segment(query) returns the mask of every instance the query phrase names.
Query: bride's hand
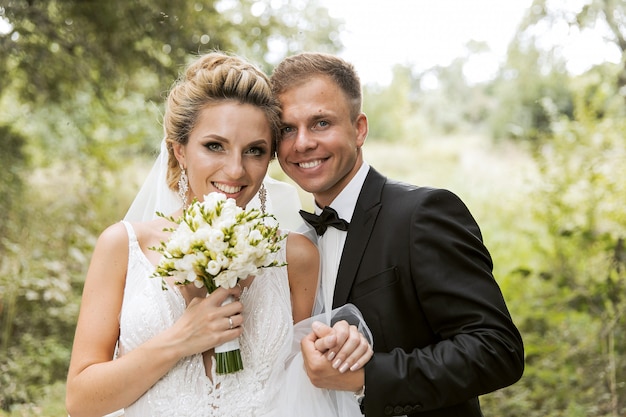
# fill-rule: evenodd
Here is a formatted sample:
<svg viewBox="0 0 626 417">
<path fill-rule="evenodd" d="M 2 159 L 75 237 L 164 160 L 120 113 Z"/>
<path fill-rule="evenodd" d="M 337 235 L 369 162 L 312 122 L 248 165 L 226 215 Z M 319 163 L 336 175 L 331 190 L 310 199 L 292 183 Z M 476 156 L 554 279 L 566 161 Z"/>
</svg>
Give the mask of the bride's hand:
<svg viewBox="0 0 626 417">
<path fill-rule="evenodd" d="M 356 326 L 350 324 L 344 320 L 336 322 L 332 328 L 320 322 L 314 322 L 312 325 L 313 332 L 317 337 L 315 344 L 316 349 L 325 354 L 325 357 L 332 363 L 332 367 L 343 373 L 349 370 L 354 371 L 361 369 L 371 358 L 373 354 L 373 350 L 366 338 L 358 330 Z"/>
<path fill-rule="evenodd" d="M 231 294 L 236 298 L 240 295 L 239 287 L 228 290 L 219 288 L 205 298 L 194 298 L 189 304 L 184 313 L 176 323 L 170 328 L 172 340 L 180 342 L 181 350 L 181 356 L 186 356 L 206 351 L 216 346 L 239 337 L 243 330 L 241 326 L 244 318 L 241 314 L 243 307 L 239 301 L 234 301 L 221 307 L 222 302 Z"/>
</svg>

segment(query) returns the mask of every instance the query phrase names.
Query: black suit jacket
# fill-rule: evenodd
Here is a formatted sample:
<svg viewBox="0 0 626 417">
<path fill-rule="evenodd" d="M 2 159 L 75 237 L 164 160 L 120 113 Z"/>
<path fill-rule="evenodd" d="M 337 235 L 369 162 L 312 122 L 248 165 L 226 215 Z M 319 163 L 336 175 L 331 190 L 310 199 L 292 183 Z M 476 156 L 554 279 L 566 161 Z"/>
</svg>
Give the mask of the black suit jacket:
<svg viewBox="0 0 626 417">
<path fill-rule="evenodd" d="M 349 227 L 338 273 L 333 302 L 334 308 L 350 302 L 359 308 L 372 332 L 375 354 L 365 368 L 365 395 L 364 406 L 367 417 L 412 414 L 423 416 L 481 416 L 478 396 L 512 384 L 521 377 L 524 365 L 522 339 L 510 316 L 499 288 L 492 274 L 492 259 L 483 243 L 479 228 L 466 206 L 457 196 L 446 190 L 413 186 L 388 180 L 371 167 L 357 201 Z"/>
</svg>

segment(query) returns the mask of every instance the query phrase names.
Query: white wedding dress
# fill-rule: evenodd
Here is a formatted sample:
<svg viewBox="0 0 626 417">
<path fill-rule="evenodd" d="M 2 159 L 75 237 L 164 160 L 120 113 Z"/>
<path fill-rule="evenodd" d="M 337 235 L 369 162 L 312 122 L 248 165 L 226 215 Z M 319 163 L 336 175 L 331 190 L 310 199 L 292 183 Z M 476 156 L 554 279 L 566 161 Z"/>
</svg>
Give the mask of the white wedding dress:
<svg viewBox="0 0 626 417">
<path fill-rule="evenodd" d="M 123 222 L 129 234 L 129 250 L 128 267 L 120 320 L 120 334 L 118 344 L 118 356 L 122 356 L 171 326 L 183 313 L 186 307 L 186 303 L 179 290 L 174 285 L 166 291 L 162 289 L 162 282 L 160 278 L 150 278 L 156 267 L 148 260 L 138 244 L 135 233 L 129 222 Z M 130 417 L 167 416 L 210 416 L 211 406 L 210 396 L 213 385 L 206 375 L 202 355 L 197 354 L 181 360 L 140 398 L 122 412 L 116 414 Z"/>
<path fill-rule="evenodd" d="M 286 267 L 263 268 L 249 287 L 244 289 L 240 299 L 244 306 L 243 333 L 239 340 L 244 370 L 223 376 L 215 373 L 215 365 L 211 371 L 212 380 L 206 376 L 202 356 L 198 354 L 181 360 L 146 393 L 123 411 L 114 414 L 129 417 L 142 416 L 197 417 L 279 417 L 292 415 L 316 417 L 361 415 L 351 393 L 341 393 L 315 388 L 309 381 L 303 368 L 299 339 L 310 331 L 310 320 L 298 324 L 294 330 L 288 279 Z M 160 278 L 151 278 L 154 268 L 140 248 L 131 224 L 123 221 L 129 233 L 129 249 L 128 270 L 120 319 L 119 356 L 123 355 L 172 325 L 184 313 L 185 301 L 176 286 L 163 291 Z M 284 245 L 277 254 L 278 262 L 284 262 L 286 250 Z"/>
</svg>

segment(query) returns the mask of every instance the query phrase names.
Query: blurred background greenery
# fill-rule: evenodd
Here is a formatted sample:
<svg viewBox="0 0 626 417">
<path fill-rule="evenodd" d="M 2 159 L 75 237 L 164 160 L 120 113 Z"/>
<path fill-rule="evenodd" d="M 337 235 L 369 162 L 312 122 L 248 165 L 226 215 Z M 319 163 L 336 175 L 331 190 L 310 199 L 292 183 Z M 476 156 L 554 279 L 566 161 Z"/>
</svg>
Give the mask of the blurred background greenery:
<svg viewBox="0 0 626 417">
<path fill-rule="evenodd" d="M 486 416 L 531 417 L 626 416 L 626 112 L 626 2 L 622 0 L 585 0 L 575 13 L 548 6 L 549 0 L 535 0 L 518 28 L 500 70 L 491 80 L 469 83 L 463 71 L 469 57 L 461 57 L 446 65 L 419 71 L 407 65 L 396 65 L 389 85 L 368 84 L 364 86 L 365 104 L 371 127 L 365 158 L 386 175 L 418 184 L 449 187 L 465 200 L 482 228 L 495 262 L 495 274 L 526 343 L 526 372 L 519 383 L 481 398 Z M 216 48 L 244 55 L 268 72 L 282 56 L 304 50 L 341 52 L 340 23 L 317 1 L 245 0 L 153 0 L 149 1 L 9 0 L 0 4 L 0 187 L 0 383 L 0 416 L 64 416 L 64 384 L 84 277 L 93 246 L 100 231 L 123 216 L 158 148 L 163 98 L 181 68 L 193 54 Z M 603 25 L 607 40 L 621 52 L 621 62 L 597 64 L 581 74 L 571 75 L 561 54 L 541 47 L 541 29 L 560 23 L 579 30 Z M 275 178 L 286 179 L 275 163 L 271 169 Z"/>
</svg>

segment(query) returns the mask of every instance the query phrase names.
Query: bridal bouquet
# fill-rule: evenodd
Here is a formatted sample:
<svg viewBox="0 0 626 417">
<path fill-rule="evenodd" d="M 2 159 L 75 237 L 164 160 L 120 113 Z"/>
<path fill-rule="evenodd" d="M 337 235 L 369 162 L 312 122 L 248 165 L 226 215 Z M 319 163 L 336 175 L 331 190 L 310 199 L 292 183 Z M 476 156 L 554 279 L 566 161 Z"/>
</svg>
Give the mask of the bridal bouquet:
<svg viewBox="0 0 626 417">
<path fill-rule="evenodd" d="M 204 196 L 204 201 L 194 200 L 178 219 L 158 214 L 178 224 L 177 228 L 165 229 L 172 232 L 168 241 L 153 249 L 162 254 L 161 260 L 157 266 L 153 277 L 161 277 L 166 290 L 165 277 L 173 277 L 176 285 L 186 285 L 192 283 L 198 287 L 206 287 L 209 294 L 219 287 L 233 288 L 239 281 L 257 273 L 261 267 L 283 266 L 271 255 L 280 249 L 279 242 L 285 238 L 278 234 L 278 226 L 272 227 L 266 225 L 264 219 L 273 216 L 255 209 L 245 210 L 237 206 L 235 200 L 220 193 L 212 193 Z M 238 341 L 236 340 L 215 348 L 218 373 L 225 374 L 243 369 Z M 225 303 L 233 301 L 229 299 Z"/>
</svg>

